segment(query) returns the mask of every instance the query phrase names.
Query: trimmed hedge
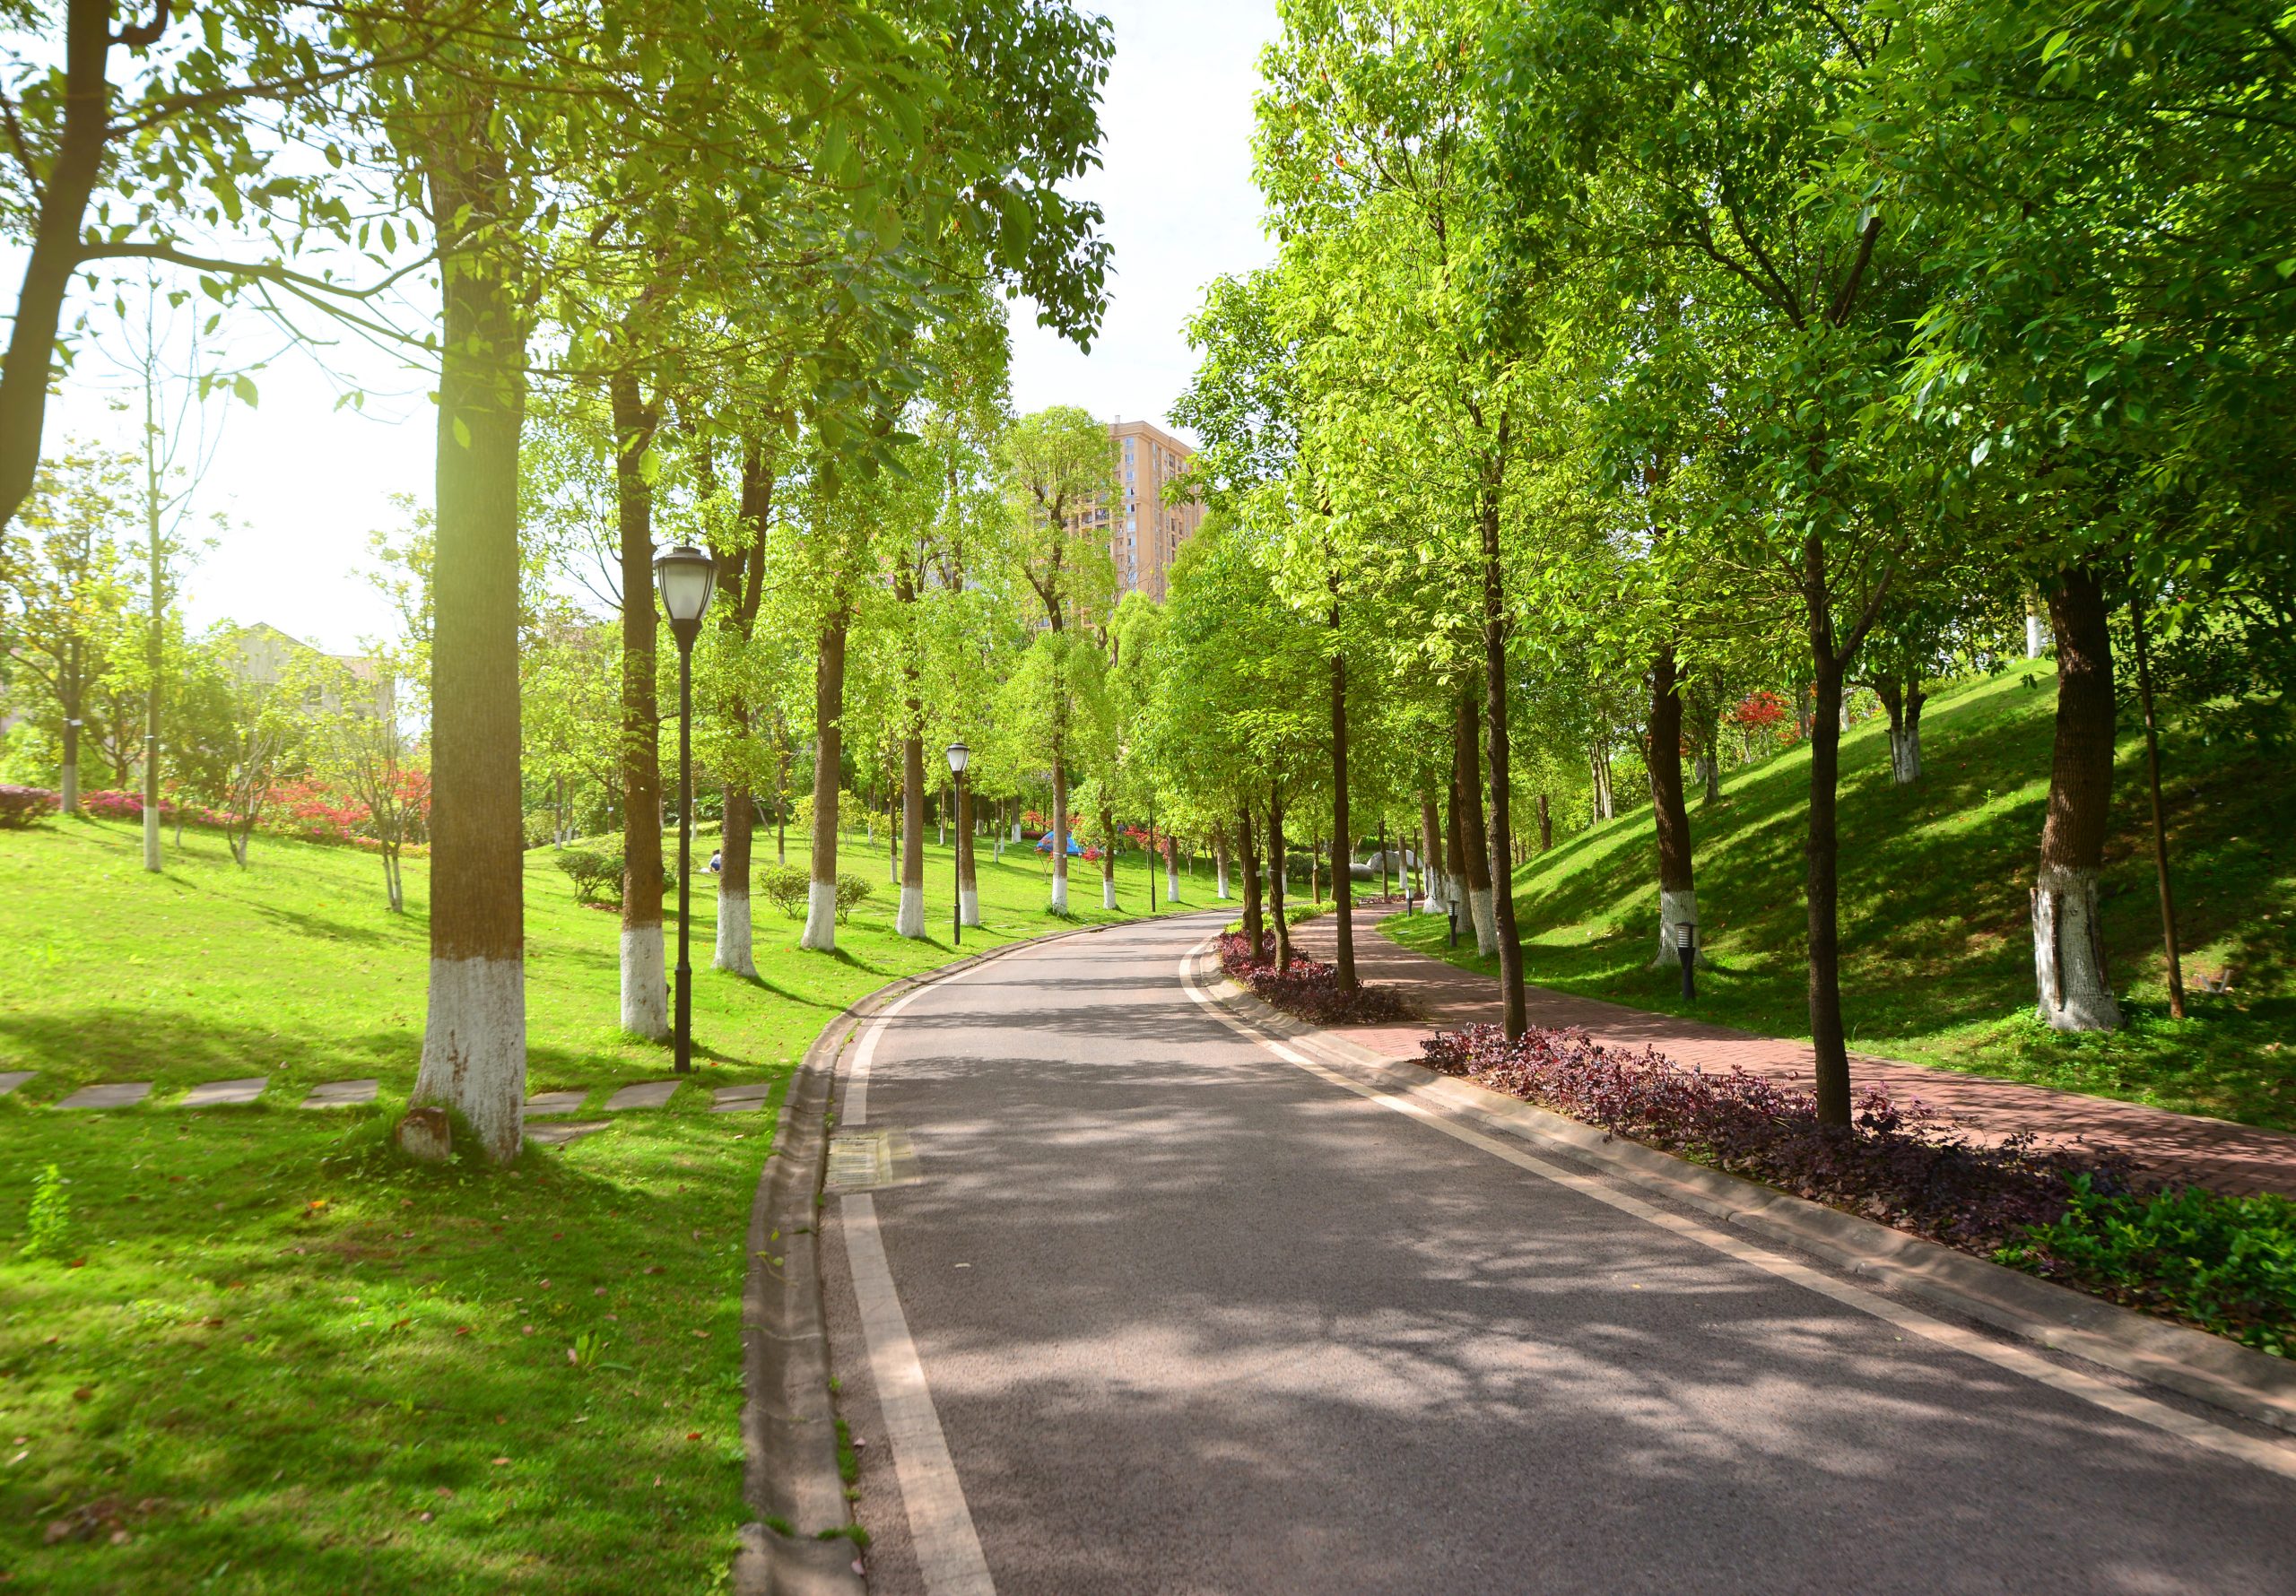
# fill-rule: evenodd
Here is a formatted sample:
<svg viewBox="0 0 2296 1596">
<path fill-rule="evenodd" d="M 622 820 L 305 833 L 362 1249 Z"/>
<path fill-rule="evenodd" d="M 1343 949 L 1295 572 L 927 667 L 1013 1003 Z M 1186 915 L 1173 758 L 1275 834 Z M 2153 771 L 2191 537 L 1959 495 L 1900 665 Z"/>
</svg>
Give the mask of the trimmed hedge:
<svg viewBox="0 0 2296 1596">
<path fill-rule="evenodd" d="M 56 811 L 58 805 L 57 794 L 48 790 L 12 785 L 0 785 L 0 829 L 28 829 Z"/>
</svg>

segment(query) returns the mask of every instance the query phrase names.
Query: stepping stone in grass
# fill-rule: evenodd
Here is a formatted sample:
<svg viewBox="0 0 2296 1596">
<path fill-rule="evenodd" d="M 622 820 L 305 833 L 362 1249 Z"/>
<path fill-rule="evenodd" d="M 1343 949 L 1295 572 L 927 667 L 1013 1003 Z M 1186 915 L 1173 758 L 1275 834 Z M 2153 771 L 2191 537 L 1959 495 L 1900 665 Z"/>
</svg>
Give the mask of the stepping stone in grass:
<svg viewBox="0 0 2296 1596">
<path fill-rule="evenodd" d="M 604 1106 L 608 1112 L 639 1108 L 655 1108 L 665 1106 L 676 1090 L 679 1083 L 674 1080 L 641 1083 L 626 1087 L 614 1093 Z"/>
<path fill-rule="evenodd" d="M 65 1109 L 98 1109 L 127 1106 L 142 1101 L 152 1090 L 153 1083 L 148 1082 L 112 1083 L 91 1086 L 76 1092 L 57 1103 L 56 1107 Z"/>
<path fill-rule="evenodd" d="M 609 1127 L 611 1121 L 569 1123 L 529 1126 L 525 1133 L 528 1141 L 546 1146 L 562 1146 L 581 1137 Z"/>
<path fill-rule="evenodd" d="M 718 1089 L 714 1093 L 712 1113 L 726 1113 L 762 1110 L 771 1093 L 771 1083 L 755 1083 Z"/>
<path fill-rule="evenodd" d="M 563 1115 L 576 1112 L 588 1095 L 588 1089 L 540 1092 L 525 1102 L 524 1112 L 527 1117 Z"/>
<path fill-rule="evenodd" d="M 36 1071 L 21 1071 L 0 1072 L 0 1097 L 6 1096 L 32 1078 Z"/>
<path fill-rule="evenodd" d="M 321 1108 L 364 1104 L 375 1100 L 379 1082 L 375 1078 L 323 1083 L 314 1088 L 301 1104 L 303 1108 Z"/>
<path fill-rule="evenodd" d="M 267 1076 L 204 1082 L 195 1087 L 180 1100 L 178 1106 L 191 1108 L 251 1103 L 258 1097 L 267 1083 Z"/>
</svg>

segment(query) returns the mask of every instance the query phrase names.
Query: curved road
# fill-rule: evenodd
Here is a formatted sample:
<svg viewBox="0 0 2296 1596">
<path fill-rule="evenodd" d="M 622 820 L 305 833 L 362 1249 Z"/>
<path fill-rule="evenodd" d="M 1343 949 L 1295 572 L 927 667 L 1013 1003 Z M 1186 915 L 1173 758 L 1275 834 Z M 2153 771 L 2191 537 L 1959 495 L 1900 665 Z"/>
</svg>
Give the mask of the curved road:
<svg viewBox="0 0 2296 1596">
<path fill-rule="evenodd" d="M 2229 1452 L 2028 1376 L 2036 1362 L 1940 1341 L 1825 1293 L 1813 1263 L 1750 1247 L 1548 1163 L 1546 1175 L 1281 1057 L 1188 995 L 1179 966 L 1218 921 L 1197 915 L 1066 939 L 996 959 L 911 995 L 847 1049 L 838 1130 L 891 1131 L 915 1151 L 908 1183 L 829 1199 L 825 1271 L 841 1407 L 860 1442 L 871 1591 L 891 1593 L 1704 1592 L 2296 1592 L 2296 1462 L 2276 1470 L 2237 1455 L 2265 1434 L 2154 1392 L 2134 1406 L 2220 1420 Z M 2133 1383 L 2075 1370 L 2072 1383 L 2127 1394 Z"/>
</svg>

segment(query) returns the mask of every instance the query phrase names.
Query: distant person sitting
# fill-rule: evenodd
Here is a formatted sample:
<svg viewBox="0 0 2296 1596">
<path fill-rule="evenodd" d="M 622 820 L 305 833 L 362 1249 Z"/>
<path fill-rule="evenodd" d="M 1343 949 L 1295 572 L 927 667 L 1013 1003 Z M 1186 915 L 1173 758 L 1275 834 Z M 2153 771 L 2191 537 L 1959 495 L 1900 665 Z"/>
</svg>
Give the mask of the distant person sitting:
<svg viewBox="0 0 2296 1596">
<path fill-rule="evenodd" d="M 722 849 L 715 849 L 708 862 L 707 870 L 712 874 L 722 873 Z"/>
</svg>

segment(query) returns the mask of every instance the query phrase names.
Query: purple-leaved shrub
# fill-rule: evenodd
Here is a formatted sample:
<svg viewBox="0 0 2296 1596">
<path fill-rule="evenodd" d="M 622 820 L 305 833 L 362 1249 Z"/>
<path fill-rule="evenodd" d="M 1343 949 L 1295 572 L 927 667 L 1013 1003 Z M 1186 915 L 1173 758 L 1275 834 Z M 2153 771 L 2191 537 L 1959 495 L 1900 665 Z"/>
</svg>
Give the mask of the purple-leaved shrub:
<svg viewBox="0 0 2296 1596">
<path fill-rule="evenodd" d="M 1292 1016 L 1320 1025 L 1394 1022 L 1416 1017 L 1394 989 L 1364 984 L 1351 993 L 1341 988 L 1334 965 L 1295 956 L 1287 970 L 1278 972 L 1271 958 L 1263 957 L 1240 932 L 1222 934 L 1218 944 L 1222 964 L 1228 976 L 1265 1002 Z"/>
<path fill-rule="evenodd" d="M 0 829 L 22 829 L 30 828 L 46 816 L 55 812 L 58 804 L 57 795 L 51 791 L 22 785 L 0 785 Z"/>
</svg>

